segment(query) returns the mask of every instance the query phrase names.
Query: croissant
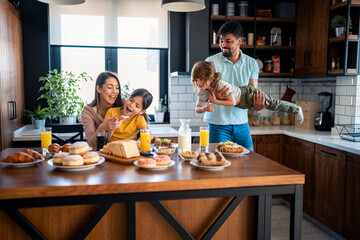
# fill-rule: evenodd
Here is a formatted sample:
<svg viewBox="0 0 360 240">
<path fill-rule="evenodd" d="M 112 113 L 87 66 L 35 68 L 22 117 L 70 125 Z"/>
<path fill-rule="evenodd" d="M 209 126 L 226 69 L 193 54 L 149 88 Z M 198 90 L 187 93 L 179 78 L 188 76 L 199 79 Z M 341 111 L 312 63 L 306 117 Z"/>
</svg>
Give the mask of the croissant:
<svg viewBox="0 0 360 240">
<path fill-rule="evenodd" d="M 35 158 L 36 159 L 42 159 L 42 155 L 36 151 L 29 149 L 28 149 L 25 151 L 23 152 Z"/>
<path fill-rule="evenodd" d="M 57 153 L 61 150 L 61 146 L 59 144 L 55 143 L 54 144 L 50 144 L 48 147 L 49 152 L 52 153 Z"/>
<path fill-rule="evenodd" d="M 35 160 L 35 158 L 31 156 L 26 153 L 22 152 L 18 152 L 20 153 L 15 153 L 6 157 L 1 160 L 2 162 L 11 163 L 17 163 L 34 162 Z"/>
<path fill-rule="evenodd" d="M 69 152 L 69 149 L 72 144 L 68 143 L 64 144 L 62 147 L 62 151 L 65 152 Z"/>
</svg>

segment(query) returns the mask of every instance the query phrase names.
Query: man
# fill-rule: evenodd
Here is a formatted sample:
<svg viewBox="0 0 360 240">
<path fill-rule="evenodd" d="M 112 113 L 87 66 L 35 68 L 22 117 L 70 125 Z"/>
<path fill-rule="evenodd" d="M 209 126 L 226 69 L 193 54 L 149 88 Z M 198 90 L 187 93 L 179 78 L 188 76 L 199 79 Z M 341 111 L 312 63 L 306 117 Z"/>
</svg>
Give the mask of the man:
<svg viewBox="0 0 360 240">
<path fill-rule="evenodd" d="M 256 60 L 243 53 L 240 49 L 242 41 L 242 26 L 236 21 L 229 21 L 222 25 L 218 32 L 220 39 L 220 45 L 221 53 L 216 54 L 207 58 L 206 60 L 213 63 L 217 71 L 222 74 L 222 80 L 236 86 L 250 85 L 256 88 L 258 87 L 258 81 L 259 69 Z M 248 149 L 253 150 L 252 138 L 251 138 L 247 115 L 247 110 L 226 106 L 214 105 L 214 112 L 205 112 L 204 121 L 209 123 L 210 135 L 210 142 L 215 143 L 228 141 L 232 141 L 242 145 Z M 264 95 L 260 90 L 254 96 L 254 109 L 259 110 L 268 106 L 268 102 L 264 102 Z M 217 98 L 224 98 L 227 94 L 227 88 L 215 94 Z"/>
</svg>

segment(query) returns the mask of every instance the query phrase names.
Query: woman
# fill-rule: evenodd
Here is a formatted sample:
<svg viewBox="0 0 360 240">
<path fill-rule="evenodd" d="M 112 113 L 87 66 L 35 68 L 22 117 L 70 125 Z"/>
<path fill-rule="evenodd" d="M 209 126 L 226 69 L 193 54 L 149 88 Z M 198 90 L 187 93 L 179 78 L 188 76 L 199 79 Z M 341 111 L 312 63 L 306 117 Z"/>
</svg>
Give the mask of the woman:
<svg viewBox="0 0 360 240">
<path fill-rule="evenodd" d="M 120 127 L 121 123 L 117 119 L 117 117 L 110 118 L 104 121 L 105 114 L 109 108 L 114 107 L 122 107 L 123 105 L 121 95 L 121 88 L 119 80 L 115 73 L 109 72 L 101 72 L 97 78 L 96 82 L 95 93 L 95 97 L 93 101 L 89 104 L 85 106 L 82 112 L 82 121 L 85 133 L 86 139 L 89 145 L 96 149 L 96 132 L 106 132 Z"/>
</svg>

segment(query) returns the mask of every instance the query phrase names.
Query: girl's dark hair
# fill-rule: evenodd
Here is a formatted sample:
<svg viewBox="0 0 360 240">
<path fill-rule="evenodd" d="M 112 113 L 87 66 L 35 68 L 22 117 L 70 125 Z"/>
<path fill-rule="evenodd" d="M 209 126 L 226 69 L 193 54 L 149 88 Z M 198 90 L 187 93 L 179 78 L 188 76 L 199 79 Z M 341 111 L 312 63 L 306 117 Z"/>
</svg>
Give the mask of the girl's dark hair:
<svg viewBox="0 0 360 240">
<path fill-rule="evenodd" d="M 223 24 L 218 31 L 217 35 L 220 36 L 224 36 L 228 34 L 233 34 L 236 39 L 238 39 L 243 36 L 243 32 L 242 27 L 239 22 L 235 21 L 234 19 Z"/>
<path fill-rule="evenodd" d="M 142 97 L 143 101 L 142 99 L 143 110 L 145 110 L 151 105 L 153 98 L 152 94 L 146 89 L 142 88 L 137 88 L 139 89 L 135 89 L 131 94 L 130 97 L 133 97 L 131 98 L 138 96 Z M 149 119 L 146 113 L 143 113 L 145 114 L 141 114 L 145 117 L 146 122 L 149 123 Z"/>
<path fill-rule="evenodd" d="M 200 61 L 196 63 L 195 63 L 192 69 L 191 74 L 191 82 L 194 88 L 196 89 L 196 87 L 195 80 L 200 79 L 207 81 L 208 80 L 213 79 L 213 81 L 210 86 L 214 87 L 219 80 L 221 80 L 221 75 L 218 71 L 217 73 L 216 70 L 214 66 L 211 62 L 204 61 Z"/>
<path fill-rule="evenodd" d="M 123 103 L 121 93 L 121 87 L 120 82 L 116 74 L 117 73 L 109 72 L 111 71 L 106 71 L 99 74 L 96 81 L 95 92 L 95 97 L 94 99 L 89 105 L 92 107 L 96 106 L 99 102 L 100 104 L 100 93 L 98 93 L 96 88 L 98 85 L 101 89 L 105 83 L 107 79 L 111 77 L 115 78 L 119 85 L 119 94 L 112 107 L 119 107 L 123 106 Z"/>
</svg>

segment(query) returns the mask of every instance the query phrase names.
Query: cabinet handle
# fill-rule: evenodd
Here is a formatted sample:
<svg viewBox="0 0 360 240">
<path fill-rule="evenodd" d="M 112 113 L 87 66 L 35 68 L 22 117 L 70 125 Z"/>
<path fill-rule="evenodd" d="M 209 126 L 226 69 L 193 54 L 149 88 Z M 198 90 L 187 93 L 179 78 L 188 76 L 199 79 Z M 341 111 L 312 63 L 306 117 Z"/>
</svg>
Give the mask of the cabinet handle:
<svg viewBox="0 0 360 240">
<path fill-rule="evenodd" d="M 328 152 L 324 150 L 320 150 L 320 152 L 330 155 L 335 156 L 337 155 L 334 153 Z"/>
<path fill-rule="evenodd" d="M 297 142 L 297 145 L 301 147 L 302 146 L 302 142 Z"/>
<path fill-rule="evenodd" d="M 304 64 L 302 65 L 307 66 L 306 59 L 307 61 L 307 52 L 309 51 L 305 51 L 304 54 Z"/>
<path fill-rule="evenodd" d="M 9 120 L 13 120 L 17 118 L 16 105 L 16 101 L 9 101 L 8 104 L 8 110 Z"/>
<path fill-rule="evenodd" d="M 311 59 L 312 59 L 311 55 L 312 57 L 312 50 L 310 50 L 308 56 L 308 66 L 312 66 Z"/>
<path fill-rule="evenodd" d="M 349 162 L 353 162 L 353 160 L 350 156 L 346 155 L 345 157 L 345 161 Z"/>
<path fill-rule="evenodd" d="M 259 139 L 259 142 L 262 142 L 262 137 L 257 138 Z"/>
</svg>

